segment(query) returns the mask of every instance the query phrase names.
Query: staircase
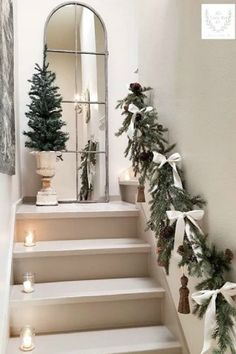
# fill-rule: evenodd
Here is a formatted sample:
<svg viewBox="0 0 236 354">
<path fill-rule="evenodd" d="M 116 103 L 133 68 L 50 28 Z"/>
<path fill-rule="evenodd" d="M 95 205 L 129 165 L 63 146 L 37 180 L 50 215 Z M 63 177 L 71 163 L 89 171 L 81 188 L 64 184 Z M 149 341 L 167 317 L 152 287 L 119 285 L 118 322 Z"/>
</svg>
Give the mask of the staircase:
<svg viewBox="0 0 236 354">
<path fill-rule="evenodd" d="M 165 321 L 163 307 L 166 292 L 149 276 L 149 263 L 150 245 L 137 238 L 137 219 L 139 211 L 134 205 L 121 202 L 103 204 L 66 204 L 55 207 L 37 207 L 30 205 L 21 205 L 17 212 L 16 241 L 14 249 L 13 270 L 14 285 L 12 287 L 10 303 L 10 328 L 11 336 L 6 354 L 22 353 L 19 348 L 20 342 L 19 335 L 22 327 L 29 324 L 36 329 L 35 348 L 31 353 L 40 354 L 118 354 L 134 353 L 182 354 L 181 347 L 167 328 L 163 325 Z M 36 283 L 35 292 L 28 294 L 22 292 L 22 276 L 26 271 L 35 273 Z M 30 229 L 36 232 L 37 244 L 33 247 L 25 247 L 23 243 L 25 231 Z"/>
</svg>

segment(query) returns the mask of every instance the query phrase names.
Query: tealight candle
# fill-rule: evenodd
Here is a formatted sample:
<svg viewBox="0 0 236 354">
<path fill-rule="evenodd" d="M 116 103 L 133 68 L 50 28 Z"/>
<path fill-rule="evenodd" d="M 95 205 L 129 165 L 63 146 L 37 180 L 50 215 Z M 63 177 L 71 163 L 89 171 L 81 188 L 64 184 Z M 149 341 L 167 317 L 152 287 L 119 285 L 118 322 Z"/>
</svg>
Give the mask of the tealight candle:
<svg viewBox="0 0 236 354">
<path fill-rule="evenodd" d="M 35 246 L 36 245 L 35 238 L 35 232 L 33 231 L 30 231 L 26 232 L 24 243 L 24 246 L 29 247 Z"/>
<path fill-rule="evenodd" d="M 124 180 L 126 181 L 129 181 L 130 179 L 130 175 L 128 171 L 127 170 L 124 176 Z"/>
<path fill-rule="evenodd" d="M 34 274 L 32 273 L 25 273 L 23 279 L 23 291 L 26 293 L 30 293 L 34 292 Z"/>
<path fill-rule="evenodd" d="M 35 330 L 30 326 L 25 326 L 21 331 L 21 344 L 20 348 L 21 350 L 26 352 L 28 351 L 32 351 L 35 347 L 34 342 Z"/>
</svg>

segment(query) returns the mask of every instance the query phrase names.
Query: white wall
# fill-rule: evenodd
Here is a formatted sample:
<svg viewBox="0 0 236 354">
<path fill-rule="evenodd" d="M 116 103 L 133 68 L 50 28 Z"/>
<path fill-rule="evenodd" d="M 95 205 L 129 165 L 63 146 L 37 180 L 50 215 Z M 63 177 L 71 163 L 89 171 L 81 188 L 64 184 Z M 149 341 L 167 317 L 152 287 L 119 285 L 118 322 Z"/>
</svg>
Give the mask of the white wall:
<svg viewBox="0 0 236 354">
<path fill-rule="evenodd" d="M 110 163 L 110 195 L 118 195 L 119 191 L 117 177 L 121 171 L 125 169 L 129 166 L 129 162 L 123 157 L 123 153 L 126 143 L 126 138 L 115 138 L 114 134 L 120 126 L 122 119 L 119 112 L 114 109 L 117 100 L 126 94 L 126 84 L 137 79 L 137 75 L 133 74 L 137 67 L 137 29 L 135 25 L 135 19 L 133 15 L 135 0 L 89 0 L 85 3 L 95 8 L 101 16 L 106 24 L 108 35 L 109 63 L 109 111 Z M 16 62 L 18 77 L 17 88 L 20 93 L 19 112 L 20 122 L 20 131 L 25 130 L 27 121 L 25 117 L 26 105 L 29 101 L 28 97 L 29 85 L 26 81 L 32 76 L 34 63 L 42 61 L 44 25 L 47 17 L 52 10 L 63 1 L 57 0 L 38 1 L 34 0 L 15 0 L 15 6 L 17 6 L 17 34 L 20 46 Z M 24 147 L 24 140 L 22 136 L 21 147 L 23 186 L 23 196 L 34 196 L 39 186 L 39 180 L 35 173 L 35 168 L 34 159 Z"/>
<path fill-rule="evenodd" d="M 236 68 L 235 64 L 236 54 L 236 48 L 235 41 L 217 40 L 219 41 L 200 40 L 200 25 L 201 21 L 200 12 L 202 0 L 146 0 L 144 7 L 144 2 L 139 0 L 139 59 L 140 79 L 143 84 L 154 86 L 154 102 L 158 109 L 160 118 L 170 129 L 170 140 L 178 143 L 177 149 L 184 158 L 184 167 L 190 192 L 202 194 L 207 201 L 206 225 L 210 235 L 210 241 L 214 241 L 222 248 L 228 247 L 235 251 L 235 239 L 236 219 L 234 215 L 236 208 L 235 188 L 236 174 L 235 152 L 236 148 L 236 102 L 235 98 Z M 199 354 L 202 336 L 202 323 L 192 317 L 180 316 L 190 345 L 190 354 Z M 177 302 L 180 271 L 176 273 L 174 265 L 169 280 L 173 295 Z M 234 271 L 231 278 L 236 281 L 236 270 L 234 262 Z M 208 1 L 208 3 L 227 3 L 227 1 L 214 1 Z"/>
<path fill-rule="evenodd" d="M 20 180 L 20 175 L 19 171 L 20 167 L 19 152 L 19 126 L 17 118 L 16 121 L 16 176 L 10 176 L 0 173 L 0 221 L 1 219 L 0 226 L 0 354 L 5 354 L 5 347 L 7 338 L 8 324 L 8 309 L 9 301 L 10 279 L 11 271 L 12 251 L 14 231 L 14 213 L 15 215 L 14 205 L 21 195 Z M 16 92 L 15 97 L 15 106 L 16 116 L 18 116 L 18 96 Z M 17 45 L 15 45 L 15 57 L 17 52 Z M 15 77 L 17 77 L 17 73 L 15 71 Z"/>
</svg>

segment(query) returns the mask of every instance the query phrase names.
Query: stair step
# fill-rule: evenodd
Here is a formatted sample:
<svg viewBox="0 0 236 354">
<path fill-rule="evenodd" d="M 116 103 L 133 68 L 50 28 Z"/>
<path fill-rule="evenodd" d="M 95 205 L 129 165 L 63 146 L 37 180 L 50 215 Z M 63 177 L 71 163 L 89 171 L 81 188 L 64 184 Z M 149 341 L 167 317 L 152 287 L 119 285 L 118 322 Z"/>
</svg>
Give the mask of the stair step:
<svg viewBox="0 0 236 354">
<path fill-rule="evenodd" d="M 36 284 L 34 293 L 28 294 L 22 293 L 22 285 L 12 286 L 11 299 L 11 331 L 13 335 L 17 335 L 21 327 L 27 324 L 31 324 L 37 329 L 38 333 L 51 333 L 82 330 L 126 327 L 132 325 L 147 325 L 160 324 L 162 319 L 161 302 L 165 292 L 150 278 L 126 278 L 124 279 L 113 279 L 91 280 L 40 284 Z"/>
<path fill-rule="evenodd" d="M 32 247 L 24 247 L 23 243 L 16 243 L 14 249 L 14 284 L 21 284 L 23 274 L 29 271 L 35 273 L 35 278 L 37 283 L 78 280 L 85 279 L 119 278 L 130 277 L 143 277 L 148 275 L 148 258 L 150 250 L 150 246 L 146 243 L 136 238 L 125 238 L 121 239 L 99 239 L 60 241 L 45 241 L 37 242 L 36 246 Z"/>
<path fill-rule="evenodd" d="M 137 238 L 137 219 L 135 215 L 134 217 L 113 217 L 101 218 L 97 217 L 92 219 L 90 218 L 66 218 L 56 219 L 47 218 L 43 219 L 39 218 L 31 219 L 21 219 L 16 221 L 16 241 L 20 242 L 24 242 L 25 234 L 27 230 L 35 230 L 36 234 L 36 240 L 39 241 L 72 240 L 86 239 L 123 238 Z"/>
<path fill-rule="evenodd" d="M 163 326 L 152 326 L 150 327 L 142 327 L 121 329 L 97 331 L 93 331 L 76 333 L 36 336 L 35 340 L 36 346 L 33 352 L 36 354 L 44 354 L 46 353 L 55 354 L 129 354 L 137 353 L 142 354 L 150 353 L 161 354 L 181 354 L 182 352 L 179 344 L 168 329 Z M 21 353 L 19 346 L 20 342 L 19 338 L 11 338 L 8 345 L 7 354 L 13 354 Z"/>
<path fill-rule="evenodd" d="M 53 241 L 43 241 L 39 242 L 33 247 L 25 247 L 23 243 L 15 243 L 14 250 L 14 259 L 23 258 L 44 257 L 61 256 L 84 255 L 104 254 L 135 253 L 150 253 L 150 245 L 139 239 L 131 238 L 122 238 L 120 239 L 99 239 L 77 240 Z"/>
<path fill-rule="evenodd" d="M 35 292 L 28 294 L 22 293 L 22 285 L 15 285 L 12 287 L 11 298 L 11 306 L 23 306 L 29 304 L 39 304 L 43 305 L 82 302 L 98 302 L 114 300 L 150 298 L 162 298 L 164 295 L 164 289 L 157 286 L 153 280 L 149 278 L 124 278 L 122 279 L 111 279 L 91 280 L 87 280 L 67 282 L 41 283 L 35 285 Z"/>
<path fill-rule="evenodd" d="M 16 215 L 17 219 L 31 219 L 40 218 L 45 219 L 78 218 L 86 218 L 109 217 L 127 217 L 138 216 L 139 212 L 138 208 L 133 204 L 122 202 L 111 202 L 107 203 L 95 203 L 81 204 L 77 203 L 67 204 L 60 204 L 57 206 L 38 206 L 27 204 L 21 204 L 17 210 Z"/>
</svg>

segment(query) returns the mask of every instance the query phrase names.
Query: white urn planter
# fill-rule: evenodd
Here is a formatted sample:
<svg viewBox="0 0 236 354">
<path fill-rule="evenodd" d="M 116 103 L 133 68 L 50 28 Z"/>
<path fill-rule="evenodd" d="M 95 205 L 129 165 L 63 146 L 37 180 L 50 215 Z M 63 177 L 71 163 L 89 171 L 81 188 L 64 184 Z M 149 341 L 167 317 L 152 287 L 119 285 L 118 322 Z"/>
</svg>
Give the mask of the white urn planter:
<svg viewBox="0 0 236 354">
<path fill-rule="evenodd" d="M 53 206 L 58 205 L 58 202 L 56 193 L 51 186 L 51 181 L 55 174 L 56 170 L 56 163 L 57 159 L 61 154 L 60 152 L 52 151 L 35 151 L 31 154 L 35 155 L 36 161 L 36 173 L 42 177 L 42 189 L 37 193 L 36 206 Z"/>
</svg>

